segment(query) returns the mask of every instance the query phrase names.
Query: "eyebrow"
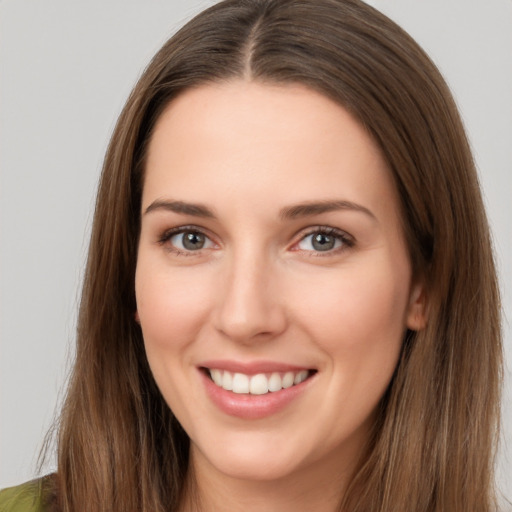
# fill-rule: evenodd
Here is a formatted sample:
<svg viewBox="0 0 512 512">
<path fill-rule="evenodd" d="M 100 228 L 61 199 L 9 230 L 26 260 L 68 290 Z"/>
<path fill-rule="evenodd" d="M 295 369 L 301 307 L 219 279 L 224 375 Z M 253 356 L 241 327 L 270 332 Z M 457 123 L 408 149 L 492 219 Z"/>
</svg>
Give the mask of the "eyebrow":
<svg viewBox="0 0 512 512">
<path fill-rule="evenodd" d="M 147 207 L 144 213 L 147 214 L 153 211 L 160 210 L 169 211 L 180 214 L 206 218 L 215 218 L 214 212 L 204 205 L 200 204 L 189 203 L 181 201 L 156 200 Z"/>
<path fill-rule="evenodd" d="M 317 215 L 330 212 L 342 210 L 349 210 L 363 213 L 375 220 L 377 220 L 375 215 L 370 210 L 363 206 L 353 202 L 344 200 L 325 200 L 327 201 L 313 202 L 307 202 L 284 208 L 280 210 L 280 217 L 283 219 L 293 219 Z"/>
<path fill-rule="evenodd" d="M 377 220 L 375 216 L 370 210 L 363 206 L 353 202 L 344 200 L 326 200 L 315 202 L 306 202 L 291 206 L 282 208 L 279 213 L 280 218 L 284 220 L 291 220 L 304 217 L 319 215 L 325 213 L 342 210 L 349 210 L 363 213 L 375 220 Z M 206 218 L 215 218 L 213 211 L 205 205 L 197 203 L 190 203 L 182 201 L 162 200 L 156 200 L 146 208 L 144 213 L 147 214 L 153 211 L 163 210 L 185 215 Z"/>
</svg>

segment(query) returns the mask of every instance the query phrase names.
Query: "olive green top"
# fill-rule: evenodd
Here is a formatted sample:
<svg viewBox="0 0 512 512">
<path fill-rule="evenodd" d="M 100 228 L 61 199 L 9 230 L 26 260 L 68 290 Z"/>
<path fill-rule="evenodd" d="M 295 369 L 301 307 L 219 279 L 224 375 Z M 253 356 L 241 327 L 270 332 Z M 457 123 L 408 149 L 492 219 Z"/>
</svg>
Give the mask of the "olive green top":
<svg viewBox="0 0 512 512">
<path fill-rule="evenodd" d="M 5 489 L 0 491 L 0 512 L 47 512 L 48 508 L 44 506 L 41 497 L 41 489 L 42 479 L 37 479 L 18 486 Z"/>
</svg>

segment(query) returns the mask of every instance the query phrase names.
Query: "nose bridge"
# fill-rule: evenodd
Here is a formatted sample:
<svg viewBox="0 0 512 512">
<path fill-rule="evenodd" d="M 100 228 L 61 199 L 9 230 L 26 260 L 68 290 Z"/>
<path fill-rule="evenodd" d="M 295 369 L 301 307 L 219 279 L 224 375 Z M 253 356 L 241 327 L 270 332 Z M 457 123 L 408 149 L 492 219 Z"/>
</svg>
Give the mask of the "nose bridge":
<svg viewBox="0 0 512 512">
<path fill-rule="evenodd" d="M 217 321 L 217 328 L 225 335 L 239 342 L 249 343 L 254 340 L 263 336 L 268 338 L 279 334 L 285 327 L 286 323 L 285 312 L 278 289 L 278 275 L 276 264 L 266 251 L 246 245 L 232 252 L 227 262 L 225 271 L 221 277 L 221 292 L 219 298 Z"/>
</svg>

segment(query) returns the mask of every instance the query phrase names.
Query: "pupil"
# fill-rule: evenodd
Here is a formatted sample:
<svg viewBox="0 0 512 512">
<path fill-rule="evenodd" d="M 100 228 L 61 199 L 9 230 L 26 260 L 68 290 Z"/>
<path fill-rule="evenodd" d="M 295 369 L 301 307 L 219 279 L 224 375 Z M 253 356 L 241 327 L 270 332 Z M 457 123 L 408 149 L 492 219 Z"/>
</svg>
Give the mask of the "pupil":
<svg viewBox="0 0 512 512">
<path fill-rule="evenodd" d="M 201 234 L 196 232 L 189 232 L 184 234 L 183 239 L 183 246 L 187 249 L 192 250 L 196 250 L 201 249 L 204 245 L 205 241 L 205 237 Z"/>
<path fill-rule="evenodd" d="M 315 250 L 321 251 L 325 251 L 329 250 L 333 248 L 335 243 L 335 239 L 333 236 L 324 234 L 322 233 L 318 233 L 313 237 L 312 244 Z"/>
</svg>

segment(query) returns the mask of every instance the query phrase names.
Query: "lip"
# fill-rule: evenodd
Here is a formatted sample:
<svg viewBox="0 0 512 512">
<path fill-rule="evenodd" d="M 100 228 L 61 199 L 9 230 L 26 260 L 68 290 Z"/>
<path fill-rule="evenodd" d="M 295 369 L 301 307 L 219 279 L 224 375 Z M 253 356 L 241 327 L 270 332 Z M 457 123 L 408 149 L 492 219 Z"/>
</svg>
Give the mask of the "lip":
<svg viewBox="0 0 512 512">
<path fill-rule="evenodd" d="M 259 373 L 298 371 L 312 368 L 265 361 L 246 363 L 227 361 L 209 361 L 201 364 L 198 370 L 207 395 L 217 408 L 227 415 L 247 420 L 253 420 L 266 418 L 283 411 L 293 401 L 297 399 L 308 389 L 315 377 L 316 373 L 301 383 L 288 388 L 262 395 L 240 394 L 234 393 L 217 386 L 206 373 L 205 368 L 213 368 L 252 375 Z"/>
<path fill-rule="evenodd" d="M 203 368 L 225 370 L 234 373 L 243 373 L 247 375 L 255 375 L 259 373 L 268 373 L 277 372 L 284 373 L 290 371 L 297 372 L 303 370 L 315 370 L 315 368 L 271 361 L 267 361 L 263 360 L 259 361 L 244 362 L 228 360 L 209 360 L 200 363 L 198 366 Z"/>
</svg>

